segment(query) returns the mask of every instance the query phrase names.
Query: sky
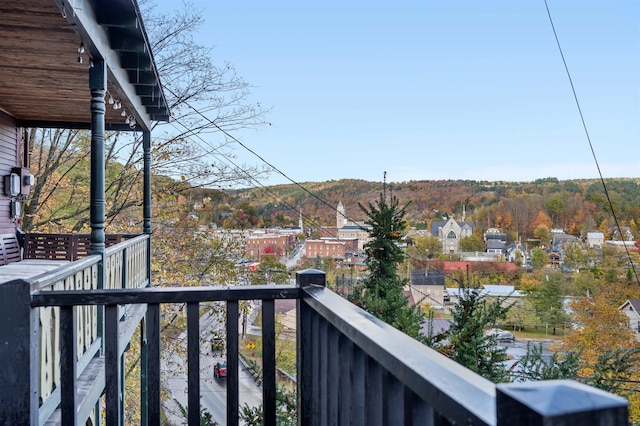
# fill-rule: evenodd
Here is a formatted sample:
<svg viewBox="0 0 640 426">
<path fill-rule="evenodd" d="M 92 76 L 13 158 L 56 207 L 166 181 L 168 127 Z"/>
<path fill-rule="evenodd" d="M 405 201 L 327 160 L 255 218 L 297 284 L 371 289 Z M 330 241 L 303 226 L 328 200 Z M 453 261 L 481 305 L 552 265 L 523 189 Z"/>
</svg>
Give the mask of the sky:
<svg viewBox="0 0 640 426">
<path fill-rule="evenodd" d="M 263 185 L 351 178 L 382 182 L 384 171 L 389 182 L 449 179 L 529 181 L 550 176 L 561 180 L 600 177 L 587 135 L 587 131 L 603 177 L 640 177 L 640 2 L 636 0 L 548 0 L 548 5 L 584 118 L 585 130 L 543 0 L 341 0 L 191 0 L 202 12 L 206 23 L 197 37 L 197 41 L 212 48 L 213 63 L 231 62 L 251 88 L 251 99 L 272 110 L 266 118 L 272 126 L 233 133 L 246 145 L 287 176 L 273 172 Z M 262 164 L 258 158 L 239 146 L 236 152 L 239 163 Z M 157 0 L 159 4 L 171 5 L 174 0 Z"/>
</svg>

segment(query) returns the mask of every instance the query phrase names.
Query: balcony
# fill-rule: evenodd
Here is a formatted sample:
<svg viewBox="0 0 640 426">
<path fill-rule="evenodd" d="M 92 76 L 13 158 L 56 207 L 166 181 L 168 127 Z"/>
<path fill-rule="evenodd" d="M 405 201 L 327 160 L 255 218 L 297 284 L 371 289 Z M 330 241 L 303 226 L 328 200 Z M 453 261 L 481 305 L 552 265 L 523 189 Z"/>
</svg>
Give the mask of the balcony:
<svg viewBox="0 0 640 426">
<path fill-rule="evenodd" d="M 148 287 L 148 234 L 108 247 L 104 256 L 89 256 L 32 279 L 20 278 L 0 284 L 0 305 L 4 314 L 0 331 L 2 376 L 0 424 L 84 424 L 89 419 L 96 423 L 96 407 L 103 406 L 106 425 L 120 425 L 123 417 L 121 357 L 139 322 L 144 324 L 142 387 L 136 397 L 141 399 L 143 424 L 160 425 L 161 419 L 160 305 L 168 303 L 186 303 L 187 333 L 188 407 L 188 425 L 200 425 L 199 305 L 208 301 L 225 301 L 227 318 L 237 318 L 239 300 L 262 300 L 263 377 L 264 425 L 276 425 L 275 299 L 297 300 L 297 377 L 298 423 L 305 425 L 362 424 L 371 425 L 420 424 L 446 425 L 585 424 L 627 425 L 627 400 L 572 381 L 558 381 L 495 385 L 401 333 L 324 287 L 324 273 L 313 270 L 299 272 L 296 286 L 266 286 L 171 288 Z M 227 425 L 239 424 L 238 341 L 238 321 L 227 321 Z M 98 289 L 101 278 L 107 285 Z"/>
</svg>

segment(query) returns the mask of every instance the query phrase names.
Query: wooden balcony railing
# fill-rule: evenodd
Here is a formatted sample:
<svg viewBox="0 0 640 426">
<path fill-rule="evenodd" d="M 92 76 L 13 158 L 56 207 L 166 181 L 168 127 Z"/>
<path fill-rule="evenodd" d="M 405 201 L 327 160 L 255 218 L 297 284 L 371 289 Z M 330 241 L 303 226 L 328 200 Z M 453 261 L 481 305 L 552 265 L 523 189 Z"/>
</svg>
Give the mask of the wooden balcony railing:
<svg viewBox="0 0 640 426">
<path fill-rule="evenodd" d="M 78 374 L 78 384 L 82 388 L 83 402 L 80 413 L 89 416 L 94 410 L 96 399 L 104 388 L 104 360 L 99 356 L 102 345 L 102 311 L 90 305 L 74 307 L 74 358 L 69 358 L 63 350 L 61 336 L 65 334 L 61 322 L 62 311 L 56 306 L 45 306 L 38 308 L 30 308 L 28 314 L 23 305 L 24 297 L 27 293 L 52 293 L 65 290 L 95 291 L 101 288 L 114 289 L 146 287 L 149 283 L 147 269 L 149 235 L 141 235 L 107 248 L 104 257 L 104 268 L 98 268 L 103 256 L 87 256 L 77 261 L 66 264 L 49 273 L 30 280 L 18 279 L 0 284 L 1 304 L 7 316 L 0 332 L 0 359 L 13 367 L 0 375 L 3 379 L 17 380 L 16 389 L 2 386 L 4 382 L 0 380 L 0 406 L 0 424 L 42 424 L 45 420 L 59 417 L 59 408 L 62 397 L 61 375 L 64 368 L 73 365 Z M 130 339 L 137 324 L 145 313 L 145 306 L 133 305 L 128 309 L 126 320 L 121 326 L 122 340 Z M 14 417 L 5 417 L 11 411 L 28 409 L 30 421 L 10 421 Z M 15 410 L 4 410 L 7 404 L 14 405 Z M 76 360 L 72 363 L 62 362 L 70 359 Z M 23 392 L 29 393 L 29 398 L 24 398 Z"/>
<path fill-rule="evenodd" d="M 558 381 L 495 385 L 392 328 L 324 287 L 324 273 L 310 270 L 297 273 L 297 286 L 271 286 L 172 288 L 138 288 L 63 290 L 46 291 L 41 287 L 18 285 L 0 286 L 0 308 L 6 308 L 9 302 L 18 307 L 6 318 L 16 331 L 13 344 L 21 338 L 27 342 L 14 349 L 22 352 L 23 361 L 0 348 L 4 369 L 14 371 L 16 376 L 31 378 L 18 383 L 7 380 L 10 375 L 5 371 L 0 372 L 3 378 L 1 424 L 43 424 L 48 418 L 37 398 L 37 358 L 28 353 L 39 353 L 37 313 L 42 309 L 60 309 L 59 346 L 61 365 L 59 384 L 58 422 L 73 425 L 83 423 L 104 391 L 107 425 L 119 425 L 122 418 L 120 360 L 126 338 L 122 330 L 130 327 L 122 321 L 120 306 L 146 303 L 144 378 L 140 396 L 144 407 L 143 424 L 160 425 L 160 305 L 167 303 L 185 303 L 187 315 L 188 425 L 200 425 L 199 305 L 209 301 L 226 301 L 227 318 L 238 318 L 238 301 L 245 300 L 262 300 L 263 376 L 264 425 L 276 425 L 275 299 L 297 299 L 297 357 L 298 423 L 304 425 L 360 424 L 373 425 L 538 425 L 627 425 L 627 400 L 572 381 Z M 79 306 L 104 307 L 104 353 L 97 352 L 89 362 L 100 364 L 104 380 L 96 379 L 88 392 L 80 378 L 88 367 L 85 355 L 79 356 L 78 335 Z M 227 424 L 238 425 L 238 322 L 227 321 Z M 7 333 L 0 330 L 3 348 Z"/>
</svg>

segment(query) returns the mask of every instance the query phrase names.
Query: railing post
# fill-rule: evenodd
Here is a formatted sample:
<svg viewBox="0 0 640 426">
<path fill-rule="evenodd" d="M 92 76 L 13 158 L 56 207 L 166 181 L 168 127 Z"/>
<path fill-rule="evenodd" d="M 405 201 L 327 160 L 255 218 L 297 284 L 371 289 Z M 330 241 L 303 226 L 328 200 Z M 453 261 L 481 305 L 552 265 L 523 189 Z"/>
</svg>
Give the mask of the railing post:
<svg viewBox="0 0 640 426">
<path fill-rule="evenodd" d="M 93 59 L 93 66 L 89 71 L 89 82 L 91 93 L 91 167 L 90 190 L 90 215 L 91 235 L 90 254 L 103 254 L 105 247 L 105 170 L 104 147 L 105 111 L 106 72 L 106 65 L 103 61 Z"/>
<path fill-rule="evenodd" d="M 152 202 L 151 185 L 151 138 L 150 131 L 143 131 L 143 203 L 143 233 L 149 235 L 149 239 L 147 241 L 147 255 L 146 259 L 147 263 L 147 279 L 150 286 L 151 284 L 151 236 L 152 232 L 151 227 L 151 206 Z"/>
<path fill-rule="evenodd" d="M 311 328 L 313 312 L 303 299 L 304 294 L 301 290 L 300 296 L 297 301 L 297 336 L 296 340 L 297 350 L 297 390 L 298 424 L 306 425 L 317 424 L 318 419 L 313 417 L 312 411 L 313 391 L 314 385 L 312 381 L 313 355 L 313 351 L 319 349 L 313 347 L 313 335 Z M 311 269 L 296 272 L 296 284 L 300 289 L 312 285 L 326 286 L 326 274 L 322 271 Z"/>
<path fill-rule="evenodd" d="M 532 425 L 560 426 L 585 425 L 602 426 L 606 425 L 615 426 L 628 425 L 628 400 L 593 387 L 573 381 L 565 380 L 550 380 L 533 382 L 501 384 L 496 386 L 497 426 L 516 425 L 528 426 Z"/>
<path fill-rule="evenodd" d="M 238 375 L 239 371 L 238 346 L 238 301 L 233 301 L 229 300 L 227 303 L 227 322 L 226 326 L 227 330 L 227 425 L 236 426 L 239 424 L 239 379 Z"/>
<path fill-rule="evenodd" d="M 311 269 L 299 271 L 296 274 L 296 285 L 301 288 L 311 285 L 317 285 L 321 286 L 326 287 L 326 276 L 325 272 L 319 270 Z"/>
<path fill-rule="evenodd" d="M 0 312 L 2 312 L 3 324 L 0 328 L 0 357 L 2 364 L 0 371 L 0 425 L 38 425 L 38 419 L 39 348 L 38 323 L 38 309 L 31 309 L 30 302 L 30 285 L 22 279 L 0 284 Z"/>
<path fill-rule="evenodd" d="M 277 390 L 276 379 L 275 332 L 275 305 L 274 300 L 262 300 L 262 347 L 263 379 L 262 383 L 263 389 L 263 426 L 276 426 L 276 394 Z"/>
<path fill-rule="evenodd" d="M 107 80 L 107 73 L 105 61 L 94 59 L 93 65 L 89 70 L 89 86 L 91 94 L 91 136 L 90 177 L 90 222 L 91 232 L 89 253 L 101 255 L 102 259 L 98 265 L 98 281 L 97 285 L 98 289 L 104 289 L 105 277 L 104 269 L 105 261 L 105 170 L 104 143 L 105 121 L 105 95 Z M 104 308 L 97 307 L 97 321 L 98 337 L 104 337 Z M 95 414 L 99 417 L 99 413 Z"/>
</svg>

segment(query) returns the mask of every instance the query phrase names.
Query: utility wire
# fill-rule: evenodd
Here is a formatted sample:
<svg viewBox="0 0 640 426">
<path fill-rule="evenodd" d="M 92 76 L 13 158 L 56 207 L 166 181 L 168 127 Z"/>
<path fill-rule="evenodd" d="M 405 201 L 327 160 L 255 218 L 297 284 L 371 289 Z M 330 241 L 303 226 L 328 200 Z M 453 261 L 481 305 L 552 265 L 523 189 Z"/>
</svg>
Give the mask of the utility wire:
<svg viewBox="0 0 640 426">
<path fill-rule="evenodd" d="M 570 84 L 574 99 L 582 124 L 599 176 L 616 226 L 621 238 L 623 238 L 623 234 L 616 214 L 604 179 L 600 167 L 587 127 L 577 94 L 558 36 L 556 30 L 550 11 L 547 0 L 544 1 L 548 17 L 561 58 Z M 628 248 L 626 242 L 623 244 L 629 261 L 630 266 L 633 271 L 636 281 L 640 286 L 640 279 L 637 273 Z"/>
<path fill-rule="evenodd" d="M 291 178 L 286 174 L 264 158 L 235 137 L 197 109 L 187 102 L 185 100 L 185 104 L 222 133 L 229 138 L 256 157 L 261 161 L 286 179 L 323 204 L 332 210 L 337 212 L 336 208 L 309 190 L 301 184 Z M 353 221 L 352 221 L 354 223 L 358 223 Z"/>
<path fill-rule="evenodd" d="M 207 145 L 211 151 L 209 153 L 223 163 L 231 163 L 237 171 L 241 173 L 252 182 L 254 182 L 270 195 L 275 200 L 287 206 L 290 210 L 294 211 L 312 223 L 316 223 L 319 228 L 322 225 L 314 219 L 306 215 L 298 208 L 281 199 L 276 193 L 264 185 L 240 166 L 227 157 L 220 153 L 219 150 L 212 146 L 207 142 L 198 134 L 193 134 L 184 136 L 187 138 L 196 137 L 203 143 Z M 239 140 L 222 128 L 216 123 L 204 115 L 200 110 L 185 102 L 185 104 L 200 116 L 226 136 L 254 155 L 274 170 L 280 174 L 312 196 L 337 213 L 337 209 L 319 197 L 308 190 L 303 186 L 290 178 L 276 167 L 249 148 Z M 358 250 L 353 248 L 339 238 L 337 234 L 330 234 L 340 243 L 355 253 L 361 254 Z M 188 132 L 189 128 L 178 120 L 174 120 Z M 345 217 L 353 223 L 358 223 L 350 220 L 345 214 Z M 215 152 L 218 152 L 221 156 L 216 156 Z M 169 88 L 168 91 L 175 95 Z"/>
</svg>

